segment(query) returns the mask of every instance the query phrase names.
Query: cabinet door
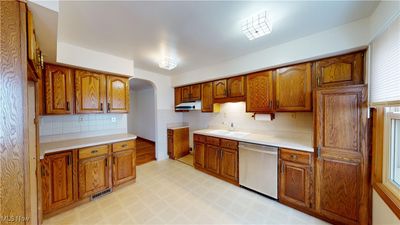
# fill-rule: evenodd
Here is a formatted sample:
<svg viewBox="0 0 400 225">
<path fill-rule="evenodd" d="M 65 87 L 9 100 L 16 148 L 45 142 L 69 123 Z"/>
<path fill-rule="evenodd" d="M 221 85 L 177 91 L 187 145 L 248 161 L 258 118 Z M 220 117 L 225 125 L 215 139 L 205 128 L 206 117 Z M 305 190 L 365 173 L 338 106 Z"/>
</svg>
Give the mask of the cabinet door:
<svg viewBox="0 0 400 225">
<path fill-rule="evenodd" d="M 312 101 L 311 96 L 311 63 L 304 63 L 306 64 L 301 64 L 277 69 L 276 74 L 276 111 L 311 111 L 311 105 Z"/>
<path fill-rule="evenodd" d="M 221 149 L 220 169 L 220 175 L 226 178 L 234 181 L 238 181 L 238 154 L 237 150 L 233 150 L 224 148 Z"/>
<path fill-rule="evenodd" d="M 131 180 L 136 178 L 136 151 L 134 150 L 128 150 L 120 152 L 116 153 L 113 153 L 113 184 L 114 186 Z"/>
<path fill-rule="evenodd" d="M 81 199 L 104 190 L 110 187 L 110 182 L 109 177 L 110 173 L 109 164 L 109 159 L 107 155 L 103 155 L 98 157 L 90 158 L 79 161 L 79 173 L 78 171 L 79 177 L 79 198 Z"/>
<path fill-rule="evenodd" d="M 181 88 L 182 90 L 182 102 L 186 102 L 190 101 L 191 97 L 190 95 L 191 93 L 191 88 L 190 86 L 186 86 Z"/>
<path fill-rule="evenodd" d="M 75 85 L 76 107 L 76 113 L 101 113 L 105 112 L 106 92 L 106 75 L 98 74 L 86 71 L 76 70 L 75 73 Z"/>
<path fill-rule="evenodd" d="M 205 162 L 204 164 L 205 150 L 205 144 L 203 143 L 198 142 L 194 142 L 194 165 L 197 167 L 204 168 Z"/>
<path fill-rule="evenodd" d="M 72 156 L 72 151 L 67 151 L 69 152 L 58 153 L 46 156 L 42 161 L 42 205 L 44 213 L 48 213 L 52 211 L 69 205 L 74 202 L 73 193 Z"/>
<path fill-rule="evenodd" d="M 273 110 L 273 76 L 272 71 L 264 71 L 261 72 L 250 74 L 246 76 L 247 89 L 246 92 L 246 111 L 249 112 L 261 112 L 259 113 L 272 112 Z"/>
<path fill-rule="evenodd" d="M 129 82 L 128 78 L 116 76 L 107 76 L 107 111 L 111 113 L 117 112 L 122 113 L 127 113 L 129 110 Z"/>
<path fill-rule="evenodd" d="M 363 53 L 356 53 L 342 56 L 334 57 L 317 61 L 315 63 L 316 87 L 339 86 L 359 84 L 363 84 Z"/>
<path fill-rule="evenodd" d="M 228 96 L 231 97 L 243 97 L 245 94 L 245 81 L 244 76 L 240 76 L 238 77 L 229 78 L 228 81 Z"/>
<path fill-rule="evenodd" d="M 219 147 L 218 147 L 211 145 L 206 145 L 205 154 L 205 166 L 207 170 L 216 174 L 219 174 L 220 160 L 220 152 Z"/>
<path fill-rule="evenodd" d="M 196 85 L 191 85 L 190 100 L 192 101 L 201 100 L 201 84 L 194 84 Z"/>
<path fill-rule="evenodd" d="M 316 91 L 316 144 L 318 147 L 318 159 L 316 165 L 316 206 L 319 213 L 333 220 L 346 224 L 368 224 L 368 208 L 370 196 L 369 186 L 368 179 L 369 181 L 368 149 L 366 136 L 367 130 L 367 107 L 366 103 L 367 89 L 363 84 L 358 86 L 352 86 L 322 89 Z"/>
<path fill-rule="evenodd" d="M 227 80 L 225 79 L 221 80 L 215 81 L 213 83 L 213 97 L 216 99 L 222 98 L 226 98 L 227 96 Z"/>
<path fill-rule="evenodd" d="M 201 96 L 202 104 L 202 112 L 213 112 L 213 82 L 209 82 L 207 83 L 203 83 L 202 86 L 202 98 Z"/>
<path fill-rule="evenodd" d="M 46 114 L 71 114 L 74 112 L 73 107 L 74 106 L 73 97 L 74 90 L 73 87 L 73 77 L 72 70 L 64 67 L 53 65 L 46 64 L 46 69 L 45 82 Z"/>
<path fill-rule="evenodd" d="M 286 202 L 307 208 L 311 208 L 311 197 L 310 188 L 312 180 L 311 175 L 311 166 L 307 165 L 298 164 L 282 160 L 280 160 L 280 177 L 279 194 L 279 198 L 281 202 Z"/>
<path fill-rule="evenodd" d="M 175 106 L 180 105 L 178 104 L 182 103 L 182 88 L 178 88 L 180 87 L 176 88 L 175 89 Z"/>
</svg>

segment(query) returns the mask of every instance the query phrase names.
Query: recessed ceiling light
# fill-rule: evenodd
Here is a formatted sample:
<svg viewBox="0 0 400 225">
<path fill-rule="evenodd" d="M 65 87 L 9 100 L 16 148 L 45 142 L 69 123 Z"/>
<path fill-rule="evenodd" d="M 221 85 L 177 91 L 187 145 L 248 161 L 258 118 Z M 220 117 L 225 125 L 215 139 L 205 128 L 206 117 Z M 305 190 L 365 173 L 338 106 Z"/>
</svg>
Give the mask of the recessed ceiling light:
<svg viewBox="0 0 400 225">
<path fill-rule="evenodd" d="M 243 33 L 246 35 L 249 40 L 252 40 L 268 34 L 272 32 L 272 27 L 270 17 L 267 11 L 264 11 L 256 15 L 254 15 L 246 19 L 243 23 L 241 28 Z"/>
<path fill-rule="evenodd" d="M 177 60 L 171 57 L 163 57 L 159 63 L 159 67 L 165 69 L 170 70 L 174 69 L 177 65 Z"/>
</svg>

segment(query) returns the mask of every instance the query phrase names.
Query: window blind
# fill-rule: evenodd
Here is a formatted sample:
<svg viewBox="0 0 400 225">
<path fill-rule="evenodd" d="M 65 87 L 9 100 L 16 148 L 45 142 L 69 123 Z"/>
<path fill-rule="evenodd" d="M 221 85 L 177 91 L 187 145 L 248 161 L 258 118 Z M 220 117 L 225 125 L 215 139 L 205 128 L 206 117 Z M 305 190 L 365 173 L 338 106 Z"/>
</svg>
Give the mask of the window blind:
<svg viewBox="0 0 400 225">
<path fill-rule="evenodd" d="M 390 104 L 400 104 L 400 16 L 398 16 L 385 32 L 384 32 L 372 41 L 371 48 L 372 48 L 371 55 L 370 88 L 371 88 L 370 97 L 370 101 L 372 105 L 383 104 L 385 105 Z"/>
</svg>

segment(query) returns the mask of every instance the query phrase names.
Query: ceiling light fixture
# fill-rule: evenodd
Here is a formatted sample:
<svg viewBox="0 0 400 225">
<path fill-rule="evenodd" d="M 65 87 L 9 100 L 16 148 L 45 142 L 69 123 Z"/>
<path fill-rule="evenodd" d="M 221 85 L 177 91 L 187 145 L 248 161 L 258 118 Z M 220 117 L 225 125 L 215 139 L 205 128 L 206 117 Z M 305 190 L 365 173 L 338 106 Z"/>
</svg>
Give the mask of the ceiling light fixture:
<svg viewBox="0 0 400 225">
<path fill-rule="evenodd" d="M 270 16 L 267 11 L 264 11 L 256 15 L 250 17 L 246 19 L 243 23 L 241 28 L 243 33 L 246 35 L 249 40 L 252 40 L 268 34 L 272 32 L 272 27 L 271 23 Z"/>
<path fill-rule="evenodd" d="M 174 69 L 177 65 L 177 60 L 171 57 L 163 57 L 159 63 L 159 67 L 165 69 L 170 70 Z"/>
</svg>

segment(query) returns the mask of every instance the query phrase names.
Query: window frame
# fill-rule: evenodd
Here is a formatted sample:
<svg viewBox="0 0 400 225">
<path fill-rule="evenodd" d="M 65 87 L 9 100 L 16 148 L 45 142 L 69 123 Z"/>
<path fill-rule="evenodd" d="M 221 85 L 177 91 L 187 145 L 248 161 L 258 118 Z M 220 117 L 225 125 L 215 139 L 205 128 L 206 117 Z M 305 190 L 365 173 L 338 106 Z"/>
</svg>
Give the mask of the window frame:
<svg viewBox="0 0 400 225">
<path fill-rule="evenodd" d="M 387 171 L 389 167 L 388 162 L 389 145 L 390 141 L 390 135 L 386 135 L 391 133 L 390 129 L 391 127 L 388 123 L 391 119 L 393 115 L 400 117 L 400 115 L 396 113 L 390 113 L 385 112 L 385 107 L 381 106 L 372 109 L 372 178 L 372 184 L 374 189 L 399 219 L 400 219 L 400 189 L 396 188 L 392 182 L 387 175 Z"/>
</svg>

